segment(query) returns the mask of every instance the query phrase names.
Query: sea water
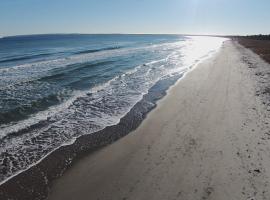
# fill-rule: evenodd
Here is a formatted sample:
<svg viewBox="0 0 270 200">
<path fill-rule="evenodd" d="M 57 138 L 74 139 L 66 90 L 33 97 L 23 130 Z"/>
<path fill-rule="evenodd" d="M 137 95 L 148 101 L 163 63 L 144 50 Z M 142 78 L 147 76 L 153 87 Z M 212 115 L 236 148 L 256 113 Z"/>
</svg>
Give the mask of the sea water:
<svg viewBox="0 0 270 200">
<path fill-rule="evenodd" d="M 0 39 L 0 179 L 2 183 L 10 177 L 28 168 L 36 163 L 51 152 L 61 146 L 72 143 L 79 136 L 92 133 L 118 123 L 121 118 L 159 81 L 179 76 L 184 74 L 199 62 L 217 52 L 225 40 L 224 38 L 199 36 L 163 35 L 103 35 L 73 34 L 63 35 L 40 35 L 5 37 Z"/>
</svg>

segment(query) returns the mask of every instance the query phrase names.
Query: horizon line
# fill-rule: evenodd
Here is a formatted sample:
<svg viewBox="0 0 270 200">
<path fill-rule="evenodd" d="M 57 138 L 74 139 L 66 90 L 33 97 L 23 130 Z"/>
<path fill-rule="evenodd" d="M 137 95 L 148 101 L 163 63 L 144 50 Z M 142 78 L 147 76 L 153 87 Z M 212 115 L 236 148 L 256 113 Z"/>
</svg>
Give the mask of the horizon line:
<svg viewBox="0 0 270 200">
<path fill-rule="evenodd" d="M 172 33 L 115 33 L 111 32 L 113 33 L 38 33 L 26 34 L 8 35 L 0 35 L 0 38 L 15 37 L 31 36 L 48 35 L 174 35 L 193 36 L 219 36 L 217 37 L 225 36 L 229 37 L 230 36 L 243 36 L 256 35 L 260 35 L 259 33 L 257 34 L 196 34 Z M 268 35 L 266 34 L 260 34 L 263 35 Z"/>
</svg>

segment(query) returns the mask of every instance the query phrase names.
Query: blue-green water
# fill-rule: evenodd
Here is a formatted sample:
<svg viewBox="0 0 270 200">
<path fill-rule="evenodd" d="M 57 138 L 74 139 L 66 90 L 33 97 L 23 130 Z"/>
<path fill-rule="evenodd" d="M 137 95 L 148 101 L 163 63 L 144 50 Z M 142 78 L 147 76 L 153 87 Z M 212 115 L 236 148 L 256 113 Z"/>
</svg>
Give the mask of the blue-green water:
<svg viewBox="0 0 270 200">
<path fill-rule="evenodd" d="M 200 61 L 218 50 L 224 40 L 223 38 L 205 37 L 189 37 L 174 35 L 38 35 L 34 36 L 25 36 L 9 37 L 0 39 L 0 181 L 4 181 L 9 177 L 29 167 L 60 146 L 71 143 L 79 136 L 92 133 L 117 123 L 158 81 L 183 74 Z"/>
</svg>

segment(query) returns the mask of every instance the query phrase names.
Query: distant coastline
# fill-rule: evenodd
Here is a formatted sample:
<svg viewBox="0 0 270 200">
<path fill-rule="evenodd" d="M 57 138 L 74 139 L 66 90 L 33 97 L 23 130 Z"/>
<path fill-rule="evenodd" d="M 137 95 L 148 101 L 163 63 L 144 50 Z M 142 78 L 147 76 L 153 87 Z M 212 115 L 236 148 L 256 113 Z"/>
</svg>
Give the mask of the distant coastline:
<svg viewBox="0 0 270 200">
<path fill-rule="evenodd" d="M 5 36 L 5 35 L 0 36 L 0 40 L 1 38 L 5 38 L 24 37 L 31 37 L 50 36 L 57 36 L 61 35 L 66 36 L 80 36 L 86 35 L 84 36 L 95 35 L 163 35 L 167 36 L 165 35 L 171 36 L 169 35 L 176 36 L 201 36 L 220 37 L 249 37 L 247 36 L 242 35 L 240 36 L 229 35 L 217 34 L 198 34 L 180 33 L 37 33 L 35 34 L 27 34 L 9 35 Z M 256 36 L 258 35 L 253 35 Z M 263 34 L 262 36 L 264 36 Z"/>
</svg>

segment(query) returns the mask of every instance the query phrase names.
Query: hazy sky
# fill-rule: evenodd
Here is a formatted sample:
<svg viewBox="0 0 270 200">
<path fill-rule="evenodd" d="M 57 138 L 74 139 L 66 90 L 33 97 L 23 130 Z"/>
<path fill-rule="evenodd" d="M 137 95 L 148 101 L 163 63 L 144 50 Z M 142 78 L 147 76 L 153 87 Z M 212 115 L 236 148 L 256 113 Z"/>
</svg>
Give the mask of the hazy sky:
<svg viewBox="0 0 270 200">
<path fill-rule="evenodd" d="M 27 34 L 48 33 L 167 33 L 200 34 L 245 34 L 270 33 L 270 0 L 0 0 L 0 36 L 9 35 Z"/>
</svg>

